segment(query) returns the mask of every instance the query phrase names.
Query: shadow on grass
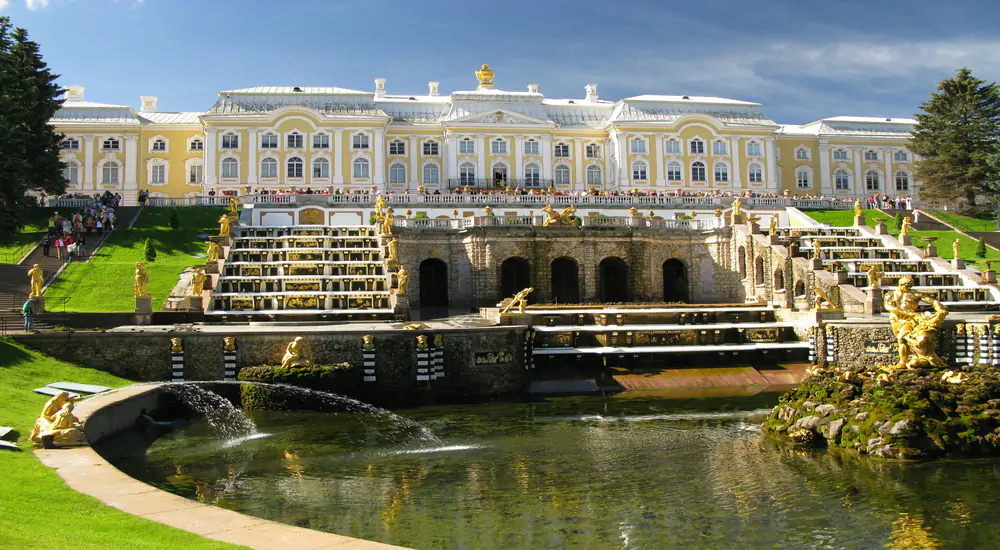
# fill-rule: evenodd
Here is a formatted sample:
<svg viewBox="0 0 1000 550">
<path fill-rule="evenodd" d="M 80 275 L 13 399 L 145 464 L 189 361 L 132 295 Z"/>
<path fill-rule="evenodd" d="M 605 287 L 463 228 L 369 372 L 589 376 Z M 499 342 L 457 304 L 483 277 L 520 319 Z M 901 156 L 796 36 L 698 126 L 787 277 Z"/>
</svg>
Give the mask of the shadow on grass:
<svg viewBox="0 0 1000 550">
<path fill-rule="evenodd" d="M 9 367 L 21 363 L 30 359 L 31 357 L 28 353 L 14 345 L 7 338 L 0 338 L 0 367 Z"/>
</svg>

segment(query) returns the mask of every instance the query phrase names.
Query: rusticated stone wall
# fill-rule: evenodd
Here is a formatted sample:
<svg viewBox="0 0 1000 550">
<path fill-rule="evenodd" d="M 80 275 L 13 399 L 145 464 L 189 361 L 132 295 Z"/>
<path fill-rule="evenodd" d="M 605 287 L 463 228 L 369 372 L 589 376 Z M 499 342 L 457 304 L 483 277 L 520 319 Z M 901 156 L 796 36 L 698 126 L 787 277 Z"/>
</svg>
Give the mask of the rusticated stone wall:
<svg viewBox="0 0 1000 550">
<path fill-rule="evenodd" d="M 824 322 L 818 331 L 817 346 L 817 363 L 823 365 L 832 365 L 851 368 L 877 369 L 880 364 L 895 364 L 898 360 L 896 344 L 888 319 L 861 322 L 839 321 Z M 968 363 L 968 353 L 960 354 L 956 342 L 957 338 L 964 338 L 965 326 L 958 321 L 947 321 L 941 328 L 937 349 L 940 357 L 951 366 L 957 367 Z M 989 344 L 981 347 L 979 335 L 987 324 L 967 325 L 975 328 L 976 335 L 964 341 L 976 362 L 982 356 L 990 356 Z M 877 351 L 874 344 L 884 344 L 884 352 Z M 959 335 L 959 325 L 963 325 L 963 334 Z M 828 343 L 832 338 L 832 345 Z"/>
</svg>

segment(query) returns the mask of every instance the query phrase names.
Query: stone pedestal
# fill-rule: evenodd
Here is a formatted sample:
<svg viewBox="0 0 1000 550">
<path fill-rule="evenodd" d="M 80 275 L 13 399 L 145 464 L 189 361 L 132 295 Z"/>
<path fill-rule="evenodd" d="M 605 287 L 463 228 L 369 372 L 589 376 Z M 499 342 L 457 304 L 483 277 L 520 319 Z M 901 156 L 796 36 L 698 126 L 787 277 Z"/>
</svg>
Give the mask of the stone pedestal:
<svg viewBox="0 0 1000 550">
<path fill-rule="evenodd" d="M 911 239 L 909 235 L 900 235 L 899 234 L 898 239 L 901 245 L 906 246 L 910 246 L 912 243 Z"/>
<path fill-rule="evenodd" d="M 758 223 L 754 222 L 748 222 L 747 226 L 748 228 L 749 233 L 753 235 L 761 234 L 760 227 Z"/>
<path fill-rule="evenodd" d="M 880 223 L 876 225 L 875 230 L 875 234 L 878 235 L 888 235 L 888 231 L 886 226 L 884 223 Z"/>
<path fill-rule="evenodd" d="M 393 309 L 395 314 L 399 317 L 408 319 L 410 314 L 410 308 L 408 295 L 404 294 L 399 294 L 398 291 L 390 293 L 390 305 Z"/>
<path fill-rule="evenodd" d="M 856 227 L 864 226 L 865 225 L 865 221 L 863 216 L 854 216 L 854 220 L 853 225 Z"/>
<path fill-rule="evenodd" d="M 203 296 L 189 296 L 187 299 L 187 305 L 188 309 L 199 311 L 203 310 Z"/>
<path fill-rule="evenodd" d="M 924 257 L 927 258 L 937 257 L 937 250 L 935 246 L 933 245 L 927 245 L 925 252 Z"/>
<path fill-rule="evenodd" d="M 819 270 L 823 269 L 823 263 L 821 259 L 811 259 L 809 260 L 810 264 L 810 268 L 813 270 Z"/>
<path fill-rule="evenodd" d="M 843 284 L 847 283 L 848 279 L 848 272 L 845 270 L 841 270 L 837 271 L 834 271 L 833 274 L 837 283 L 839 284 Z"/>
<path fill-rule="evenodd" d="M 533 321 L 535 316 L 530 314 L 524 314 L 508 312 L 504 314 L 500 315 L 500 325 L 505 326 L 533 326 Z"/>
<path fill-rule="evenodd" d="M 772 245 L 776 245 L 780 244 L 780 243 L 778 235 L 774 234 L 769 234 L 768 237 L 768 244 Z"/>
<path fill-rule="evenodd" d="M 142 297 L 135 297 L 135 313 L 144 314 L 152 314 L 151 300 L 151 296 L 144 296 Z"/>
<path fill-rule="evenodd" d="M 35 315 L 45 313 L 45 300 L 44 295 L 40 297 L 34 298 L 33 309 Z M 15 304 L 19 307 L 23 305 L 23 304 Z"/>
<path fill-rule="evenodd" d="M 207 262 L 205 265 L 205 273 L 210 275 L 215 274 L 220 274 L 219 268 L 219 264 L 216 260 L 212 262 Z"/>
<path fill-rule="evenodd" d="M 818 322 L 832 320 L 840 320 L 845 318 L 845 314 L 842 310 L 835 308 L 826 308 L 824 309 L 813 310 L 815 317 L 815 322 Z"/>
<path fill-rule="evenodd" d="M 966 267 L 964 260 L 959 258 L 951 259 L 951 265 L 953 269 L 960 270 L 965 269 Z"/>
<path fill-rule="evenodd" d="M 987 270 L 982 272 L 982 279 L 984 283 L 996 283 L 997 281 L 996 272 L 992 270 Z"/>
<path fill-rule="evenodd" d="M 742 224 L 746 222 L 746 216 L 742 214 L 734 216 L 727 216 L 727 219 L 731 220 L 731 223 L 734 225 Z"/>
<path fill-rule="evenodd" d="M 883 290 L 879 288 L 868 288 L 867 291 L 864 303 L 864 310 L 866 315 L 875 315 L 881 313 L 882 309 L 883 295 Z"/>
</svg>

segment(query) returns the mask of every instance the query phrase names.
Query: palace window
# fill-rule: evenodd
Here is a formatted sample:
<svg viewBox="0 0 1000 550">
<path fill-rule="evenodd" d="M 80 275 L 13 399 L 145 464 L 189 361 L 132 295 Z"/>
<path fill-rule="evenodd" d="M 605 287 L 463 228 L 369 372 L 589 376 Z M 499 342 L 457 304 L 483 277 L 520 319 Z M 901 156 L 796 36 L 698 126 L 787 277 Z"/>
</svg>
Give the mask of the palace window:
<svg viewBox="0 0 1000 550">
<path fill-rule="evenodd" d="M 80 150 L 80 141 L 75 138 L 67 138 L 60 142 L 60 149 L 65 150 Z"/>
<path fill-rule="evenodd" d="M 585 154 L 586 158 L 591 159 L 595 159 L 600 158 L 601 149 L 599 144 L 588 144 L 585 148 Z"/>
<path fill-rule="evenodd" d="M 465 138 L 459 142 L 459 153 L 466 154 L 471 154 L 475 153 L 475 142 L 470 138 Z"/>
<path fill-rule="evenodd" d="M 570 158 L 570 148 L 568 144 L 564 143 L 559 143 L 555 145 L 555 158 Z"/>
<path fill-rule="evenodd" d="M 682 167 L 681 163 L 674 161 L 668 163 L 667 168 L 667 179 L 670 181 L 683 181 L 682 171 Z"/>
<path fill-rule="evenodd" d="M 314 134 L 312 139 L 313 145 L 313 149 L 330 149 L 330 136 L 325 134 Z"/>
<path fill-rule="evenodd" d="M 880 175 L 878 172 L 869 170 L 865 175 L 866 185 L 866 189 L 869 191 L 875 191 L 881 189 L 880 179 Z"/>
<path fill-rule="evenodd" d="M 475 183 L 476 174 L 475 173 L 475 167 L 472 163 L 463 163 L 460 167 L 460 180 L 463 185 L 469 185 Z"/>
<path fill-rule="evenodd" d="M 222 149 L 239 149 L 239 136 L 236 134 L 229 133 L 231 134 L 224 134 L 222 137 Z"/>
<path fill-rule="evenodd" d="M 603 185 L 602 170 L 600 166 L 596 165 L 590 165 L 587 169 L 586 173 L 587 183 L 588 186 L 599 186 Z"/>
<path fill-rule="evenodd" d="M 204 142 L 200 139 L 194 139 L 190 142 L 189 149 L 191 151 L 204 151 Z"/>
<path fill-rule="evenodd" d="M 428 141 L 423 143 L 423 156 L 435 156 L 439 155 L 439 146 L 438 142 L 434 141 Z"/>
<path fill-rule="evenodd" d="M 201 184 L 203 181 L 203 166 L 200 164 L 193 164 L 189 166 L 189 171 L 188 184 Z"/>
<path fill-rule="evenodd" d="M 528 139 L 524 144 L 524 154 L 538 155 L 540 152 L 539 142 L 533 139 Z"/>
<path fill-rule="evenodd" d="M 221 176 L 224 179 L 239 179 L 239 163 L 237 159 L 231 158 L 227 158 L 222 161 L 221 166 L 222 167 Z"/>
<path fill-rule="evenodd" d="M 303 168 L 303 160 L 299 157 L 290 157 L 287 162 L 287 178 L 294 179 L 303 178 L 304 169 Z"/>
<path fill-rule="evenodd" d="M 102 166 L 102 184 L 109 185 L 114 185 L 119 183 L 119 179 L 120 165 L 114 161 L 109 161 Z"/>
<path fill-rule="evenodd" d="M 752 141 L 747 142 L 747 156 L 762 156 L 762 150 L 760 142 Z"/>
<path fill-rule="evenodd" d="M 507 142 L 502 139 L 496 139 L 491 142 L 491 150 L 492 154 L 498 154 L 502 155 L 507 154 Z"/>
<path fill-rule="evenodd" d="M 389 145 L 389 155 L 406 155 L 406 142 L 399 140 L 392 140 Z"/>
<path fill-rule="evenodd" d="M 438 166 L 432 163 L 428 163 L 424 165 L 423 172 L 423 184 L 439 184 L 439 170 Z"/>
<path fill-rule="evenodd" d="M 158 164 L 151 166 L 151 173 L 150 184 L 157 185 L 161 185 L 166 183 L 166 165 Z"/>
<path fill-rule="evenodd" d="M 804 147 L 800 147 L 795 150 L 795 160 L 810 160 L 810 151 Z"/>
<path fill-rule="evenodd" d="M 796 183 L 798 189 L 807 189 L 811 188 L 811 171 L 805 168 L 801 168 L 796 171 Z"/>
<path fill-rule="evenodd" d="M 352 137 L 352 149 L 369 149 L 369 137 L 364 134 L 357 134 Z"/>
<path fill-rule="evenodd" d="M 102 146 L 102 150 L 109 151 L 115 151 L 120 150 L 120 143 L 118 139 L 114 138 L 110 138 L 103 141 Z"/>
<path fill-rule="evenodd" d="M 689 146 L 690 150 L 690 154 L 700 155 L 705 153 L 705 142 L 699 138 L 695 138 L 690 141 Z"/>
<path fill-rule="evenodd" d="M 836 161 L 849 161 L 849 154 L 847 150 L 843 149 L 836 149 L 833 153 L 833 159 Z"/>
<path fill-rule="evenodd" d="M 631 140 L 631 149 L 630 149 L 632 153 L 645 153 L 647 152 L 645 140 L 637 137 Z"/>
<path fill-rule="evenodd" d="M 313 164 L 312 177 L 315 179 L 328 179 L 330 176 L 330 164 L 328 160 L 324 158 L 318 158 L 313 160 Z"/>
<path fill-rule="evenodd" d="M 261 149 L 273 149 L 278 148 L 278 136 L 274 134 L 265 134 L 261 136 Z"/>
<path fill-rule="evenodd" d="M 302 134 L 298 133 L 291 133 L 286 136 L 286 145 L 288 149 L 302 149 L 304 140 Z"/>
<path fill-rule="evenodd" d="M 706 167 L 704 163 L 699 161 L 693 163 L 691 169 L 692 181 L 706 181 Z"/>
<path fill-rule="evenodd" d="M 748 170 L 749 178 L 750 183 L 763 183 L 763 172 L 762 167 L 758 164 L 755 163 L 750 165 Z"/>
<path fill-rule="evenodd" d="M 716 182 L 729 182 L 729 168 L 726 164 L 722 163 L 716 163 L 714 167 L 714 174 Z"/>
<path fill-rule="evenodd" d="M 266 158 L 261 161 L 261 171 L 260 178 L 278 178 L 278 162 L 272 158 Z"/>
<path fill-rule="evenodd" d="M 166 142 L 162 139 L 155 139 L 152 144 L 152 151 L 157 152 L 166 152 Z"/>
<path fill-rule="evenodd" d="M 839 169 L 834 172 L 835 186 L 835 190 L 845 191 L 850 189 L 850 171 L 843 169 Z"/>
<path fill-rule="evenodd" d="M 665 152 L 669 154 L 680 154 L 681 150 L 680 142 L 677 140 L 672 138 L 665 141 Z"/>
<path fill-rule="evenodd" d="M 393 184 L 406 184 L 406 166 L 400 163 L 391 164 L 389 171 L 390 183 Z"/>
<path fill-rule="evenodd" d="M 895 187 L 897 192 L 904 192 L 909 191 L 910 187 L 910 178 L 908 173 L 900 171 L 895 174 Z"/>
<path fill-rule="evenodd" d="M 900 151 L 895 151 L 894 156 L 894 162 L 908 162 L 909 158 L 907 152 L 899 150 Z"/>
<path fill-rule="evenodd" d="M 79 167 L 77 163 L 73 162 L 66 164 L 62 171 L 62 175 L 68 186 L 74 186 L 78 185 L 79 173 Z"/>
<path fill-rule="evenodd" d="M 555 167 L 554 173 L 555 179 L 555 183 L 561 185 L 568 185 L 570 182 L 570 170 L 568 166 L 564 165 L 559 165 Z"/>
<path fill-rule="evenodd" d="M 365 179 L 369 178 L 369 163 L 367 159 L 360 158 L 353 161 L 353 178 L 360 179 Z"/>
<path fill-rule="evenodd" d="M 647 181 L 647 166 L 645 162 L 637 161 L 632 163 L 633 179 L 635 181 Z"/>
<path fill-rule="evenodd" d="M 714 141 L 713 144 L 713 155 L 728 155 L 728 149 L 727 144 L 723 141 Z"/>
<path fill-rule="evenodd" d="M 876 162 L 879 160 L 879 155 L 877 151 L 871 150 L 865 150 L 864 157 L 865 161 L 869 161 Z"/>
<path fill-rule="evenodd" d="M 540 180 L 540 174 L 539 165 L 532 163 L 528 163 L 530 164 L 525 165 L 525 172 L 524 176 L 527 183 L 533 186 L 537 186 Z"/>
</svg>

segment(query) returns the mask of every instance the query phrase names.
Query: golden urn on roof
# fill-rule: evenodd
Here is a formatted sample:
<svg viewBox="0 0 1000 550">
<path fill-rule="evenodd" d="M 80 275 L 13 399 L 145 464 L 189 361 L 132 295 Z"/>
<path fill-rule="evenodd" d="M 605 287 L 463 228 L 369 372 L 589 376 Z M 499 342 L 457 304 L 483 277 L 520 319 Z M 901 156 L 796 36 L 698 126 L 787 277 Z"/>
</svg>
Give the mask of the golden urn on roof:
<svg viewBox="0 0 1000 550">
<path fill-rule="evenodd" d="M 495 73 L 489 68 L 487 64 L 483 64 L 480 70 L 476 71 L 475 74 L 479 82 L 480 87 L 492 87 Z"/>
</svg>

